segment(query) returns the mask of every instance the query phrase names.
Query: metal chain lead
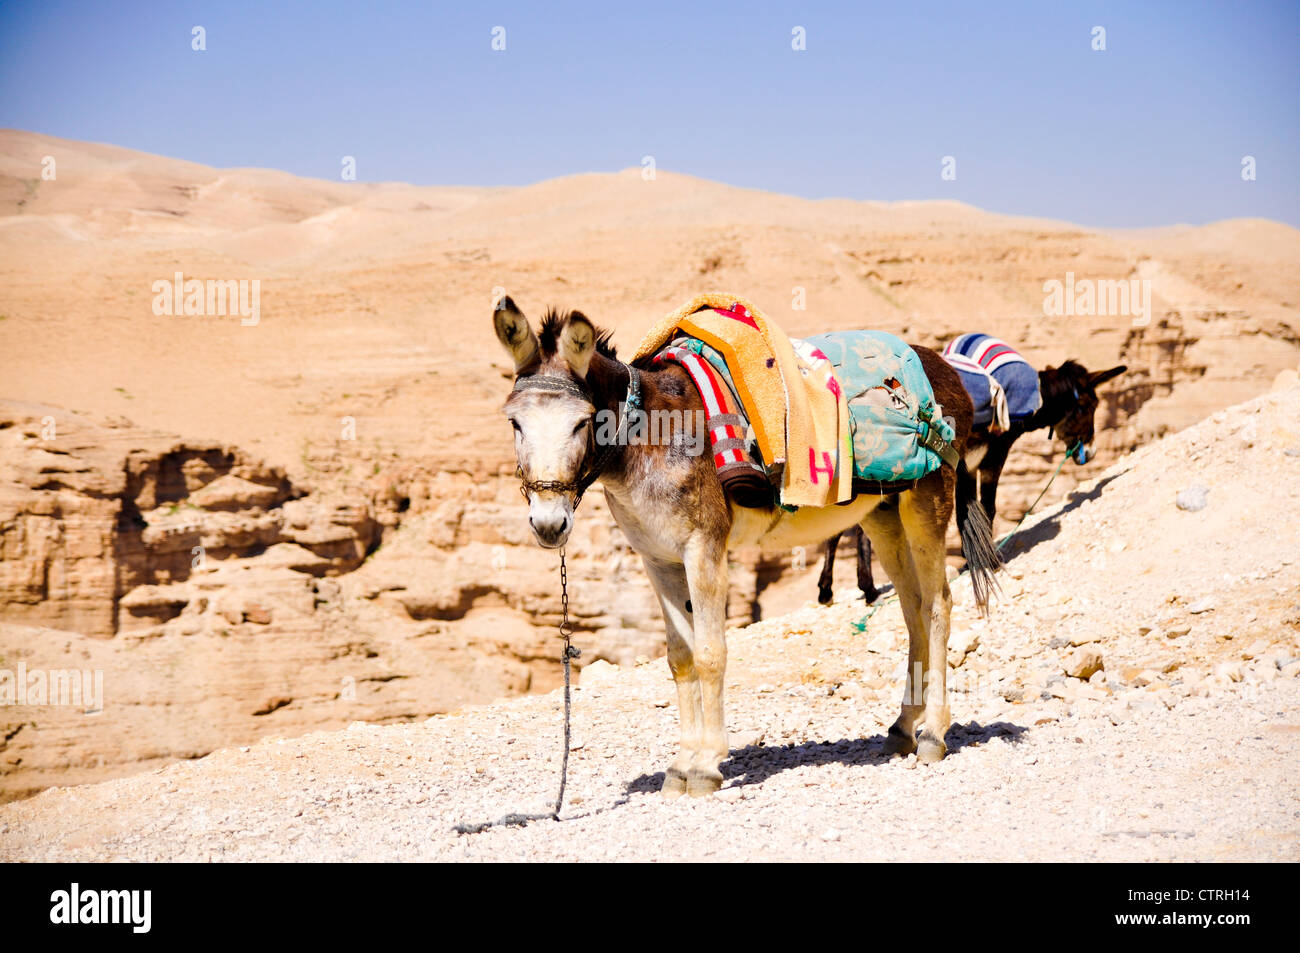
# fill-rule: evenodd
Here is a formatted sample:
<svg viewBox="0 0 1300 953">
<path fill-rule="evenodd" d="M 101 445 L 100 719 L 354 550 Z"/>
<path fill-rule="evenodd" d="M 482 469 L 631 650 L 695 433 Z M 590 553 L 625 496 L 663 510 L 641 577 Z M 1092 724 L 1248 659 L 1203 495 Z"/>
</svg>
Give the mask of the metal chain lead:
<svg viewBox="0 0 1300 953">
<path fill-rule="evenodd" d="M 571 645 L 572 627 L 568 613 L 566 550 L 560 549 L 560 575 L 562 594 L 562 616 L 558 631 L 564 642 L 562 657 L 564 676 L 564 741 L 560 787 L 553 811 L 549 814 L 510 814 L 489 823 L 456 825 L 454 829 L 460 834 L 474 834 L 499 826 L 524 826 L 531 820 L 552 819 L 558 821 L 567 783 L 567 771 L 571 741 L 571 661 L 580 657 L 580 650 Z M 521 467 L 516 467 L 516 474 L 521 480 L 521 492 L 527 501 L 529 491 L 575 492 L 572 507 L 575 511 L 588 487 L 599 477 L 619 443 L 615 441 L 602 448 L 586 473 L 573 482 L 541 481 L 526 481 Z M 623 435 L 627 411 L 641 410 L 640 379 L 637 370 L 627 366 L 629 380 L 627 395 L 619 416 L 618 433 Z M 576 384 L 559 378 L 535 379 L 526 378 L 516 383 L 516 389 L 526 388 L 570 390 L 582 396 L 587 396 Z"/>
<path fill-rule="evenodd" d="M 564 641 L 562 660 L 564 675 L 564 735 L 560 786 L 553 811 L 548 814 L 509 814 L 497 820 L 478 824 L 459 824 L 454 829 L 461 834 L 475 834 L 499 826 L 526 826 L 529 821 L 550 819 L 558 821 L 567 783 L 567 771 L 571 741 L 571 660 L 580 657 L 581 651 L 571 644 L 572 626 L 568 616 L 567 568 L 564 548 L 560 552 L 560 575 L 562 594 L 562 617 L 558 629 Z"/>
<path fill-rule="evenodd" d="M 571 660 L 580 656 L 580 651 L 571 645 L 572 627 L 568 615 L 567 570 L 564 548 L 561 549 L 560 572 L 562 595 L 562 618 L 559 628 L 560 634 L 564 641 L 562 656 L 564 676 L 564 705 L 565 709 L 564 728 L 564 740 L 560 786 L 553 815 L 558 820 L 563 801 L 567 780 L 567 770 L 571 739 Z"/>
</svg>

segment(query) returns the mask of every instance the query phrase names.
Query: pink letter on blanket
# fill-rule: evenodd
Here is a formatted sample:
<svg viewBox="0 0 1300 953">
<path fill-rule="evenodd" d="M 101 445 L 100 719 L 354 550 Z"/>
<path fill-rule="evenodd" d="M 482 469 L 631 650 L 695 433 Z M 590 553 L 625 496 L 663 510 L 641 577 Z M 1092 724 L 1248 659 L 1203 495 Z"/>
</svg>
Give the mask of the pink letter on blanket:
<svg viewBox="0 0 1300 953">
<path fill-rule="evenodd" d="M 834 480 L 835 469 L 834 464 L 829 453 L 825 451 L 822 452 L 824 462 L 824 466 L 818 467 L 816 459 L 816 453 L 815 448 L 809 447 L 810 469 L 810 475 L 813 483 L 815 484 L 819 482 L 817 474 L 820 472 L 826 473 L 829 481 Z"/>
</svg>

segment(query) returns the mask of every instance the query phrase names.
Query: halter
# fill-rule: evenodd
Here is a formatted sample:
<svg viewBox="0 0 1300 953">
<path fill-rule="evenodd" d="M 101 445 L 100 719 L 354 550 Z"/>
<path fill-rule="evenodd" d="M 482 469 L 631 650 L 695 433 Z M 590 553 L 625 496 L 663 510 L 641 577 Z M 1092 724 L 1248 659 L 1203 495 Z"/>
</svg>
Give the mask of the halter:
<svg viewBox="0 0 1300 953">
<path fill-rule="evenodd" d="M 520 492 L 526 501 L 530 492 L 547 491 L 574 493 L 573 509 L 577 508 L 586 490 L 598 479 L 621 440 L 626 421 L 624 408 L 633 410 L 642 408 L 641 400 L 639 372 L 629 365 L 625 365 L 629 378 L 626 396 L 620 412 L 615 440 L 605 445 L 585 472 L 575 481 L 530 481 L 523 479 L 522 467 L 517 465 L 516 474 L 521 480 Z M 591 393 L 585 388 L 566 378 L 552 375 L 537 375 L 519 379 L 512 392 L 523 390 L 540 390 L 553 392 L 567 392 L 594 404 Z"/>
<path fill-rule="evenodd" d="M 1075 441 L 1067 450 L 1066 459 L 1073 459 L 1077 465 L 1082 466 L 1086 464 L 1090 458 L 1087 447 L 1080 441 Z M 1072 392 L 1075 404 L 1071 414 L 1078 410 L 1080 396 L 1077 385 L 1072 384 Z M 1056 433 L 1055 425 L 1051 430 L 1052 435 L 1062 436 Z M 1067 413 L 1067 419 L 1071 415 Z"/>
</svg>

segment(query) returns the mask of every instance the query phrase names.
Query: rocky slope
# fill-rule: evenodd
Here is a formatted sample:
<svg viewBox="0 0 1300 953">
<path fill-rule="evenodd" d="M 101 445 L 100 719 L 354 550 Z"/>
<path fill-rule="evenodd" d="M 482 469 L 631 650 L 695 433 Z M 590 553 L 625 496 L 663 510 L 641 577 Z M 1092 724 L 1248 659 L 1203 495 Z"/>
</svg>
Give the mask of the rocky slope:
<svg viewBox="0 0 1300 953">
<path fill-rule="evenodd" d="M 728 711 L 732 755 L 718 797 L 664 802 L 656 792 L 676 737 L 675 697 L 663 661 L 589 666 L 576 693 L 570 790 L 562 820 L 462 837 L 454 824 L 546 808 L 557 784 L 560 692 L 461 710 L 410 725 L 354 725 L 346 731 L 274 739 L 97 785 L 58 788 L 0 808 L 0 860 L 670 860 L 1296 860 L 1300 791 L 1293 769 L 1300 726 L 1300 387 L 1287 378 L 1278 389 L 1128 455 L 1030 520 L 1008 548 L 1001 594 L 988 620 L 978 616 L 965 577 L 954 580 L 950 756 L 934 768 L 883 755 L 884 732 L 897 710 L 906 638 L 896 605 L 887 601 L 871 614 L 849 601 L 825 608 L 813 606 L 729 632 Z"/>
</svg>

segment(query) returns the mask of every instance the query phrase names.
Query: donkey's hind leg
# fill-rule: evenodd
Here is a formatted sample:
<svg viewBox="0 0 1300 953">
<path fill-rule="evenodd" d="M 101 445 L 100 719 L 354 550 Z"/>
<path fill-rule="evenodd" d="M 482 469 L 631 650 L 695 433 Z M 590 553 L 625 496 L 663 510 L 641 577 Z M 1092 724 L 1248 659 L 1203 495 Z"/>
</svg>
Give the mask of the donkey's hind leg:
<svg viewBox="0 0 1300 953">
<path fill-rule="evenodd" d="M 923 762 L 938 762 L 946 753 L 945 737 L 951 720 L 946 694 L 947 651 L 952 601 L 946 570 L 946 534 L 953 510 L 955 475 L 945 468 L 921 480 L 915 489 L 900 498 L 900 515 L 911 553 L 920 600 L 918 619 L 924 634 L 922 675 L 920 685 L 924 707 L 923 725 L 917 735 L 917 758 Z"/>
<path fill-rule="evenodd" d="M 925 712 L 921 694 L 912 687 L 924 669 L 928 656 L 927 634 L 923 629 L 920 614 L 921 599 L 911 550 L 900 516 L 897 497 L 883 503 L 869 514 L 861 524 L 897 593 L 909 636 L 909 651 L 901 714 L 888 731 L 887 748 L 892 753 L 906 755 L 916 750 L 915 725 Z"/>
<path fill-rule="evenodd" d="M 856 545 L 858 586 L 868 604 L 874 603 L 879 597 L 880 593 L 874 582 L 872 575 L 872 558 L 871 543 L 860 525 L 853 529 Z"/>
<path fill-rule="evenodd" d="M 689 589 L 684 565 L 659 562 L 643 556 L 643 563 L 660 603 L 666 626 L 668 663 L 676 685 L 681 736 L 679 751 L 665 771 L 662 793 L 669 798 L 685 794 L 690 769 L 701 745 L 702 703 L 699 678 L 695 664 L 692 614 L 689 608 Z"/>
</svg>

